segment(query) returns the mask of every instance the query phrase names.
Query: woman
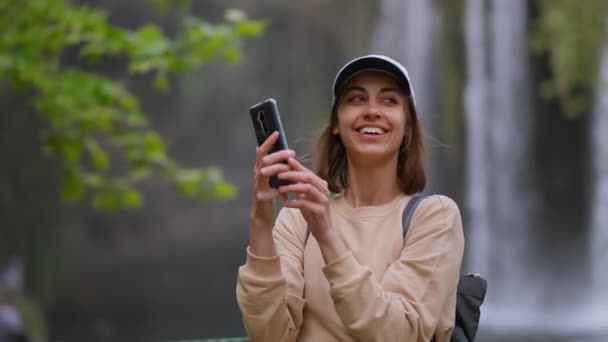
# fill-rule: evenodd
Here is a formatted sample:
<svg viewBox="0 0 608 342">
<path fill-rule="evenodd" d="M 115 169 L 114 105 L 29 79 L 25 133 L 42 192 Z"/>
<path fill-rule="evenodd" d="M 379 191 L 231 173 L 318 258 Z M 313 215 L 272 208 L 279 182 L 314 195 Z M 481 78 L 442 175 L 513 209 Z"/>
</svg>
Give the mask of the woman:
<svg viewBox="0 0 608 342">
<path fill-rule="evenodd" d="M 457 205 L 445 196 L 428 196 L 417 208 L 405 242 L 402 237 L 401 215 L 408 201 L 425 187 L 423 139 L 415 108 L 414 93 L 406 70 L 399 63 L 385 56 L 367 55 L 349 62 L 338 72 L 333 87 L 334 101 L 330 119 L 320 138 L 317 159 L 317 174 L 297 162 L 294 151 L 288 150 L 267 154 L 279 135 L 275 132 L 256 151 L 254 198 L 251 211 L 250 242 L 245 265 L 238 270 L 237 298 L 248 334 L 252 341 L 427 341 L 448 342 L 453 328 L 457 286 L 464 245 L 461 219 Z M 274 175 L 293 182 L 276 190 L 268 186 L 268 178 Z M 284 206 L 273 225 L 274 201 L 282 198 Z M 293 194 L 295 198 L 287 201 L 287 194 Z"/>
</svg>

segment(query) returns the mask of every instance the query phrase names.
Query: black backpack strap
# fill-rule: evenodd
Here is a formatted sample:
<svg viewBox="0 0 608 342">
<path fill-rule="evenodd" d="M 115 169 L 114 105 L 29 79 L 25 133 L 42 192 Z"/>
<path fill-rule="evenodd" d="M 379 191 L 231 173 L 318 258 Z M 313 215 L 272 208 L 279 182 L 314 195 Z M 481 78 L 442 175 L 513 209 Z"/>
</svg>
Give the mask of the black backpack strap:
<svg viewBox="0 0 608 342">
<path fill-rule="evenodd" d="M 408 231 L 411 220 L 416 209 L 419 204 L 426 196 L 422 195 L 416 195 L 410 199 L 403 212 L 402 217 L 402 221 L 403 237 L 404 239 Z"/>
<path fill-rule="evenodd" d="M 406 206 L 404 210 L 402 215 L 402 219 L 403 239 L 405 239 L 407 233 L 414 213 L 416 209 L 421 202 L 421 201 L 427 197 L 419 194 L 412 197 Z M 430 342 L 435 342 L 436 340 L 434 336 Z"/>
</svg>

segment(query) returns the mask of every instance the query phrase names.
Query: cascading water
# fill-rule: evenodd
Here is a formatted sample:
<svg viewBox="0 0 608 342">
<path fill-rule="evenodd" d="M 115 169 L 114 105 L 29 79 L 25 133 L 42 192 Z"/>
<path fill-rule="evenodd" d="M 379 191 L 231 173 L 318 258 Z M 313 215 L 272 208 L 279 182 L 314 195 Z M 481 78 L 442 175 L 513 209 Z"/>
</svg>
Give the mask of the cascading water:
<svg viewBox="0 0 608 342">
<path fill-rule="evenodd" d="M 527 56 L 526 7 L 523 1 L 499 0 L 489 3 L 490 7 L 485 8 L 486 0 L 468 0 L 466 4 L 465 33 L 468 72 L 465 93 L 465 108 L 467 139 L 467 195 L 470 220 L 468 264 L 472 271 L 481 273 L 488 279 L 491 289 L 488 294 L 486 309 L 502 311 L 506 308 L 521 308 L 520 304 L 532 308 L 534 297 L 527 280 L 526 256 L 530 248 L 528 244 L 528 197 L 523 178 L 527 166 L 530 124 L 529 101 L 525 93 L 530 84 L 527 75 Z M 527 286 L 522 292 L 522 284 Z"/>
<path fill-rule="evenodd" d="M 489 294 L 489 303 L 502 306 L 523 304 L 537 308 L 533 300 L 537 297 L 530 287 L 530 272 L 525 265 L 529 264 L 528 253 L 532 250 L 528 244 L 530 228 L 529 223 L 530 218 L 528 196 L 524 177 L 528 168 L 530 137 L 530 102 L 527 94 L 529 89 L 526 13 L 526 5 L 525 1 L 495 0 L 490 2 L 489 15 L 489 92 L 488 97 L 489 105 L 485 113 L 487 120 L 486 132 L 490 135 L 488 147 L 490 177 L 489 182 L 491 225 L 485 228 L 491 231 L 492 251 L 487 257 L 492 263 L 492 272 L 489 279 L 496 291 L 496 295 Z M 478 132 L 468 132 L 468 134 L 478 134 Z M 521 288 L 525 285 L 525 291 Z"/>
<path fill-rule="evenodd" d="M 528 333 L 544 338 L 571 336 L 577 342 L 580 336 L 598 336 L 608 329 L 608 309 L 599 305 L 597 311 L 582 303 L 591 286 L 580 285 L 556 287 L 548 272 L 539 272 L 538 268 L 555 260 L 538 260 L 536 240 L 530 235 L 536 231 L 534 222 L 543 223 L 534 206 L 539 191 L 531 181 L 533 155 L 531 97 L 533 90 L 529 77 L 528 24 L 527 2 L 522 0 L 466 0 L 463 25 L 466 48 L 466 85 L 464 91 L 464 126 L 466 133 L 466 202 L 461 207 L 466 210 L 467 225 L 466 272 L 482 273 L 488 280 L 489 290 L 482 310 L 481 327 L 491 336 L 520 336 Z M 436 107 L 437 83 L 442 75 L 436 75 L 437 63 L 439 17 L 435 1 L 421 0 L 383 0 L 381 4 L 381 13 L 372 43 L 372 51 L 388 54 L 403 62 L 410 72 L 417 92 L 417 102 L 420 114 L 432 133 L 438 122 Z M 592 260 L 595 288 L 592 299 L 604 298 L 604 306 L 608 304 L 608 178 L 608 97 L 598 95 L 593 124 L 594 188 L 595 192 L 592 237 L 593 244 Z M 601 81 L 598 94 L 608 94 L 608 52 L 604 52 Z M 581 296 L 581 306 L 569 308 L 560 296 Z M 436 175 L 449 176 L 436 169 L 431 159 L 431 180 Z"/>
<path fill-rule="evenodd" d="M 403 9 L 404 5 L 402 1 L 398 0 L 382 0 L 380 8 L 380 13 L 377 24 L 372 36 L 371 45 L 371 49 L 373 53 L 379 53 L 394 57 L 396 59 L 402 58 L 400 49 L 398 48 L 403 45 L 402 36 L 402 32 L 405 32 L 407 23 L 403 19 Z"/>
<path fill-rule="evenodd" d="M 485 44 L 486 38 L 484 34 L 485 28 L 484 0 L 467 0 L 465 10 L 465 31 L 467 74 L 468 80 L 464 92 L 465 119 L 466 131 L 470 133 L 466 135 L 466 145 L 468 149 L 466 156 L 467 160 L 467 206 L 469 217 L 468 235 L 474 238 L 474 244 L 467 254 L 465 263 L 472 272 L 480 273 L 487 277 L 490 273 L 487 257 L 490 253 L 489 248 L 491 242 L 488 229 L 490 221 L 488 202 L 488 172 L 487 167 L 489 163 L 487 149 L 486 119 L 487 103 L 486 90 L 488 82 L 486 70 L 487 57 Z"/>
<path fill-rule="evenodd" d="M 531 90 L 527 62 L 527 22 L 526 5 L 525 1 L 497 0 L 489 2 L 482 0 L 466 0 L 464 30 L 466 43 L 467 81 L 465 92 L 465 122 L 467 134 L 467 203 L 469 211 L 468 262 L 471 271 L 480 272 L 488 278 L 489 288 L 486 302 L 482 308 L 481 330 L 496 331 L 499 335 L 532 334 L 536 336 L 570 336 L 575 340 L 596 341 L 598 336 L 608 333 L 608 271 L 608 138 L 608 98 L 604 94 L 608 93 L 608 52 L 604 52 L 601 76 L 593 122 L 594 198 L 592 237 L 592 264 L 595 285 L 584 289 L 579 286 L 564 294 L 580 296 L 580 307 L 566 307 L 558 305 L 564 298 L 546 296 L 546 290 L 556 286 L 551 280 L 538 275 L 530 264 L 534 248 L 530 233 L 535 227 L 528 222 L 533 216 L 532 203 L 534 188 L 526 177 L 526 171 L 530 170 L 531 150 L 530 132 L 532 123 L 528 95 Z M 588 293 L 597 304 L 585 305 L 585 297 Z"/>
<path fill-rule="evenodd" d="M 490 287 L 483 310 L 482 320 L 485 326 L 499 329 L 507 327 L 497 325 L 526 325 L 535 323 L 538 293 L 538 286 L 530 275 L 535 274 L 526 266 L 532 247 L 529 242 L 530 222 L 530 194 L 532 190 L 525 177 L 529 159 L 530 129 L 529 85 L 527 59 L 526 3 L 522 1 L 496 0 L 489 2 L 482 0 L 466 0 L 464 27 L 467 64 L 467 81 L 465 89 L 465 125 L 467 140 L 467 200 L 469 219 L 467 264 L 470 271 L 481 273 L 487 278 Z"/>
<path fill-rule="evenodd" d="M 596 91 L 596 99 L 594 108 L 591 128 L 592 132 L 593 180 L 593 191 L 591 229 L 591 256 L 593 280 L 595 287 L 592 303 L 595 307 L 593 317 L 598 318 L 597 327 L 608 335 L 608 95 L 608 51 L 608 47 L 605 47 L 602 54 L 598 84 Z"/>
</svg>

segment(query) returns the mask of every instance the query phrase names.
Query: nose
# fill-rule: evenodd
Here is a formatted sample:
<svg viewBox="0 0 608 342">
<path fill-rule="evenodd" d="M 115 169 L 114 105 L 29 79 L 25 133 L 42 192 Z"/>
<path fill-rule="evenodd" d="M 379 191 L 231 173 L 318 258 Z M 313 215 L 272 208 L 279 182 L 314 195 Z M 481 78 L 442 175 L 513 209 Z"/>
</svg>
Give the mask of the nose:
<svg viewBox="0 0 608 342">
<path fill-rule="evenodd" d="M 367 103 L 367 106 L 364 114 L 366 118 L 376 118 L 381 116 L 381 112 L 379 104 L 374 100 L 372 100 Z"/>
</svg>

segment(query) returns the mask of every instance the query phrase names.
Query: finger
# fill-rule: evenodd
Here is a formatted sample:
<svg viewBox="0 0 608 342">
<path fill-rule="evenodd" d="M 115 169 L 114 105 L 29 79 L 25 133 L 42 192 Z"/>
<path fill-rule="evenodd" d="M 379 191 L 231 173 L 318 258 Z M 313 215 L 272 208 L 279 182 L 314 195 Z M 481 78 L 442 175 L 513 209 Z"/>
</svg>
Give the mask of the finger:
<svg viewBox="0 0 608 342">
<path fill-rule="evenodd" d="M 296 159 L 292 157 L 292 158 L 288 159 L 288 165 L 290 165 L 292 169 L 299 171 L 305 171 L 311 174 L 311 182 L 315 184 L 320 191 L 329 195 L 330 193 L 327 182 L 321 178 L 313 172 L 304 166 Z"/>
<path fill-rule="evenodd" d="M 291 170 L 289 169 L 291 168 L 287 165 L 282 163 L 276 163 L 278 164 L 273 164 L 268 166 L 262 167 L 259 172 L 262 176 L 266 177 L 270 177 L 277 174 Z"/>
<path fill-rule="evenodd" d="M 302 183 L 312 183 L 313 181 L 313 177 L 309 172 L 301 171 L 295 171 L 290 169 L 278 175 L 279 178 L 282 179 L 289 180 L 293 182 Z"/>
<path fill-rule="evenodd" d="M 278 190 L 282 193 L 296 193 L 298 198 L 302 198 L 305 194 L 305 198 L 309 200 L 319 204 L 325 207 L 328 201 L 328 197 L 324 195 L 314 186 L 310 184 L 306 183 L 295 183 L 287 185 L 281 186 Z"/>
<path fill-rule="evenodd" d="M 259 147 L 260 152 L 264 155 L 266 155 L 271 149 L 278 139 L 279 135 L 278 131 L 276 131 L 269 135 L 266 139 Z"/>
<path fill-rule="evenodd" d="M 255 163 L 256 167 L 260 165 L 262 163 L 262 159 L 271 151 L 272 147 L 274 144 L 278 139 L 278 137 L 279 133 L 275 131 L 259 146 L 256 147 L 256 161 Z"/>
<path fill-rule="evenodd" d="M 265 190 L 259 190 L 255 192 L 255 196 L 256 200 L 261 201 L 271 201 L 277 199 L 277 198 L 282 196 L 282 195 L 278 190 L 270 188 L 271 189 Z"/>
<path fill-rule="evenodd" d="M 286 171 L 277 175 L 281 179 L 289 180 L 293 182 L 300 183 L 306 183 L 311 184 L 316 187 L 318 191 L 326 196 L 330 196 L 330 192 L 327 186 L 327 182 L 322 179 L 315 174 L 308 170 L 304 171 Z"/>
<path fill-rule="evenodd" d="M 277 163 L 282 161 L 286 161 L 290 158 L 294 157 L 295 156 L 295 152 L 293 150 L 287 149 L 286 150 L 282 150 L 266 155 L 262 158 L 262 165 L 268 165 Z"/>
<path fill-rule="evenodd" d="M 324 207 L 320 205 L 310 201 L 306 199 L 293 199 L 295 200 L 291 200 L 284 203 L 284 207 L 291 208 L 296 208 L 301 210 L 305 210 L 318 214 L 322 213 L 325 209 Z"/>
<path fill-rule="evenodd" d="M 309 169 L 304 166 L 298 161 L 295 158 L 291 157 L 287 160 L 288 162 L 288 163 L 294 170 L 301 171 L 310 171 Z"/>
</svg>

